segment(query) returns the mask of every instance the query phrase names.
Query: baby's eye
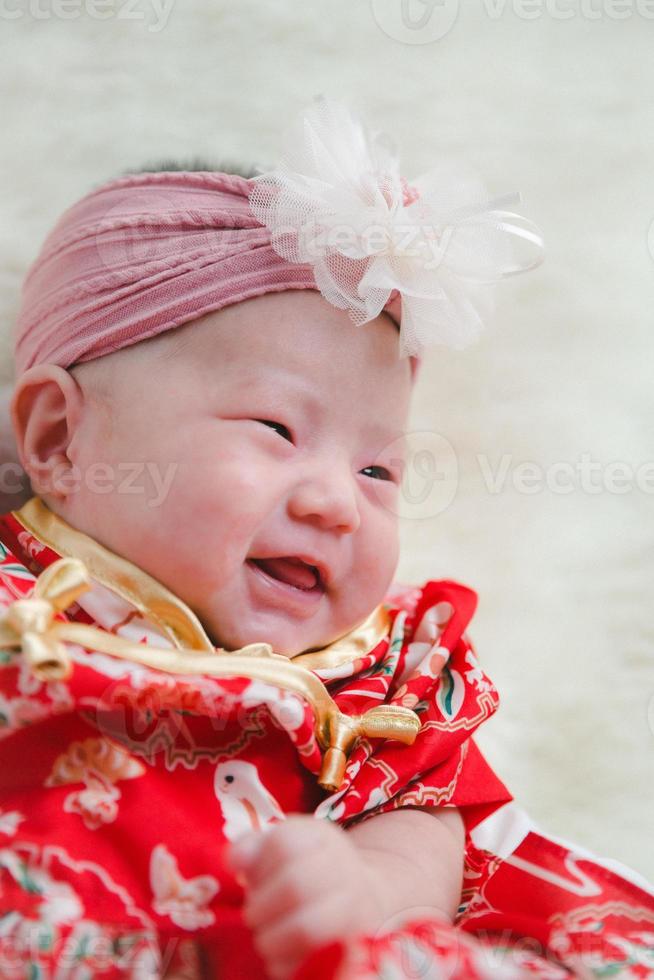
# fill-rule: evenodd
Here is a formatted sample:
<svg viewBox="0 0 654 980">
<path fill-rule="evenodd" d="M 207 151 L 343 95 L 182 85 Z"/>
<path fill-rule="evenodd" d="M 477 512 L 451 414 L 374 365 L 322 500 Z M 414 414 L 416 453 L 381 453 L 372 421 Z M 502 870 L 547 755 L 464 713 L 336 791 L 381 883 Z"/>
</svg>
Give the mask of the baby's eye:
<svg viewBox="0 0 654 980">
<path fill-rule="evenodd" d="M 273 420 L 261 419 L 257 419 L 257 421 L 273 429 L 278 432 L 281 437 L 292 443 L 292 437 L 289 429 L 284 425 Z"/>
<path fill-rule="evenodd" d="M 374 479 L 393 481 L 393 476 L 387 468 L 380 466 L 373 465 L 364 468 L 361 473 Z"/>
</svg>

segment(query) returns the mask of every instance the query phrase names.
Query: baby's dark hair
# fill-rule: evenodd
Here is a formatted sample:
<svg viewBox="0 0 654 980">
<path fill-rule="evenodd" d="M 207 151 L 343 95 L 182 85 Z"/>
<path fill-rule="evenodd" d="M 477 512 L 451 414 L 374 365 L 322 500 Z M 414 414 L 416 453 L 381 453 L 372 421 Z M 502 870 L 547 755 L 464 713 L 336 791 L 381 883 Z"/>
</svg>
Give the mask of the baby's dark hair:
<svg viewBox="0 0 654 980">
<path fill-rule="evenodd" d="M 216 171 L 232 174 L 236 174 L 245 178 L 250 178 L 257 175 L 259 171 L 254 166 L 226 160 L 220 161 L 206 159 L 195 155 L 187 160 L 167 158 L 144 164 L 121 172 L 120 176 L 125 176 L 130 174 L 172 171 L 176 172 L 187 171 L 191 172 Z"/>
</svg>

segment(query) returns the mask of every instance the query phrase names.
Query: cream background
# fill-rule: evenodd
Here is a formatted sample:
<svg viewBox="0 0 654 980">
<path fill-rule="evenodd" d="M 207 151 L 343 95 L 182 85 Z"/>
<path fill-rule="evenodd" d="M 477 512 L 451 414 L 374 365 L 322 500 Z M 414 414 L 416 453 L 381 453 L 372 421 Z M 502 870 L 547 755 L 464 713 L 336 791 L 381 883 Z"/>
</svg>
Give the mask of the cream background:
<svg viewBox="0 0 654 980">
<path fill-rule="evenodd" d="M 592 21 L 572 0 L 549 4 L 550 10 L 574 11 L 566 21 L 544 11 L 532 21 L 515 15 L 510 2 L 496 18 L 485 12 L 501 3 L 464 2 L 449 33 L 430 43 L 405 43 L 379 29 L 369 0 L 234 2 L 176 0 L 165 28 L 155 31 L 150 0 L 134 5 L 148 19 L 125 19 L 125 0 L 115 0 L 106 21 L 33 16 L 28 7 L 52 12 L 51 0 L 7 0 L 2 9 L 20 7 L 24 16 L 0 23 L 2 111 L 0 285 L 5 377 L 9 377 L 9 338 L 23 274 L 49 228 L 64 208 L 96 184 L 130 166 L 162 157 L 202 154 L 265 164 L 275 162 L 279 126 L 319 91 L 350 100 L 398 141 L 406 176 L 419 175 L 444 154 L 460 155 L 482 172 L 495 194 L 520 188 L 526 210 L 544 229 L 548 252 L 542 269 L 502 286 L 498 320 L 477 347 L 464 353 L 432 352 L 422 369 L 413 428 L 441 434 L 456 450 L 460 475 L 453 503 L 436 517 L 403 521 L 405 550 L 399 578 L 456 577 L 479 591 L 480 605 L 470 632 L 483 663 L 503 693 L 503 706 L 481 739 L 489 757 L 537 821 L 553 832 L 628 863 L 653 879 L 652 814 L 654 778 L 654 518 L 652 493 L 518 493 L 508 484 L 501 493 L 488 493 L 476 456 L 485 452 L 493 468 L 506 453 L 513 463 L 576 462 L 584 451 L 603 464 L 620 459 L 634 467 L 653 459 L 651 337 L 654 261 L 648 249 L 648 227 L 654 217 L 652 65 L 653 22 L 634 11 L 620 22 L 608 0 L 593 0 L 600 17 Z"/>
</svg>

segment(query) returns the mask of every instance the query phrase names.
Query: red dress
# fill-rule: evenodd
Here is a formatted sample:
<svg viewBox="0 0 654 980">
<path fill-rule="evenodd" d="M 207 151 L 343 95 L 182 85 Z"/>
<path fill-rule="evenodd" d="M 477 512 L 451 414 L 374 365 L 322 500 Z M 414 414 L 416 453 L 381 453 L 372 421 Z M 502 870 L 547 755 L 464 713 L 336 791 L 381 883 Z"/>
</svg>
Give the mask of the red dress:
<svg viewBox="0 0 654 980">
<path fill-rule="evenodd" d="M 537 833 L 478 751 L 472 733 L 498 706 L 497 692 L 479 665 L 465 632 L 477 601 L 472 590 L 445 580 L 387 596 L 385 633 L 353 658 L 331 648 L 310 667 L 345 714 L 360 713 L 383 702 L 409 707 L 418 714 L 422 726 L 412 746 L 385 739 L 361 739 L 350 756 L 339 792 L 329 793 L 317 784 L 321 758 L 311 703 L 273 684 L 239 675 L 223 679 L 194 674 L 173 675 L 70 644 L 73 673 L 67 681 L 39 682 L 16 646 L 0 652 L 0 976 L 10 978 L 155 977 L 260 978 L 266 975 L 241 916 L 243 891 L 224 862 L 224 846 L 250 829 L 265 829 L 295 811 L 345 825 L 403 805 L 459 806 L 467 828 L 465 887 L 456 927 L 427 919 L 393 923 L 385 934 L 330 946 L 300 970 L 301 977 L 348 978 L 423 976 L 654 976 L 654 896 L 646 886 L 584 852 Z M 24 519 L 24 511 L 0 518 L 0 609 L 31 594 L 39 572 L 66 554 Z M 145 646 L 171 647 L 159 624 L 94 576 L 94 587 L 59 617 L 90 624 Z M 409 972 L 424 961 L 432 972 Z"/>
</svg>

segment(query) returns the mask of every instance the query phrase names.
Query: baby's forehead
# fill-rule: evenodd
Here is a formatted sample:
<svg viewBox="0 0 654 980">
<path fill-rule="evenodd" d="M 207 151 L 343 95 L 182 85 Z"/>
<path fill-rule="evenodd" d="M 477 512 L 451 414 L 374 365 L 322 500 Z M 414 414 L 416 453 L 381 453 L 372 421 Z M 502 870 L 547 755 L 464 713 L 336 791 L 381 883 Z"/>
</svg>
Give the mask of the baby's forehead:
<svg viewBox="0 0 654 980">
<path fill-rule="evenodd" d="M 395 321 L 385 313 L 365 324 L 355 325 L 344 311 L 335 308 L 313 290 L 287 290 L 280 293 L 270 293 L 217 310 L 114 352 L 76 366 L 100 383 L 119 383 L 121 375 L 144 379 L 165 372 L 176 385 L 193 385 L 205 377 L 253 385 L 270 379 L 286 389 L 318 384 L 322 381 L 354 381 L 362 387 L 393 383 L 410 371 L 408 359 L 399 357 L 399 334 Z"/>
<path fill-rule="evenodd" d="M 270 294 L 223 308 L 100 358 L 78 365 L 79 379 L 102 396 L 104 391 L 113 404 L 143 399 L 177 398 L 183 395 L 185 404 L 229 406 L 257 400 L 265 407 L 303 406 L 317 417 L 319 405 L 331 404 L 356 412 L 359 418 L 379 416 L 385 428 L 403 428 L 411 387 L 411 368 L 406 358 L 399 358 L 398 332 L 393 320 L 385 314 L 359 327 L 314 291 L 288 291 L 280 294 Z"/>
<path fill-rule="evenodd" d="M 176 353 L 195 351 L 204 363 L 219 361 L 229 368 L 284 368 L 309 376 L 348 364 L 354 364 L 362 377 L 385 371 L 401 373 L 408 365 L 399 358 L 399 331 L 394 319 L 385 313 L 364 324 L 354 324 L 345 310 L 337 309 L 314 290 L 285 290 L 279 293 L 267 293 L 210 313 L 174 331 L 167 349 L 167 358 L 174 358 Z"/>
</svg>

